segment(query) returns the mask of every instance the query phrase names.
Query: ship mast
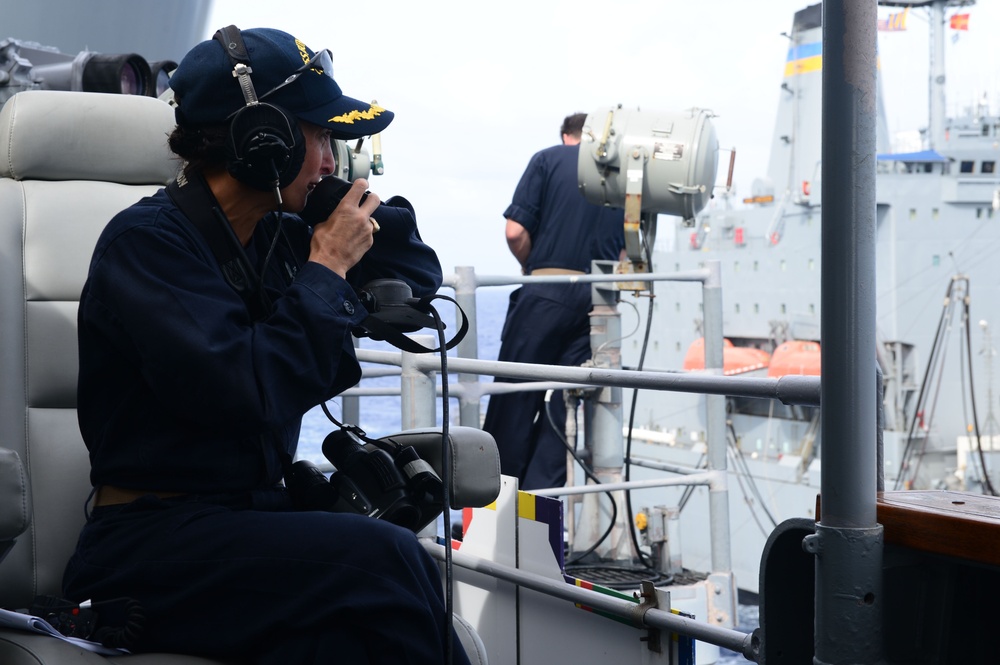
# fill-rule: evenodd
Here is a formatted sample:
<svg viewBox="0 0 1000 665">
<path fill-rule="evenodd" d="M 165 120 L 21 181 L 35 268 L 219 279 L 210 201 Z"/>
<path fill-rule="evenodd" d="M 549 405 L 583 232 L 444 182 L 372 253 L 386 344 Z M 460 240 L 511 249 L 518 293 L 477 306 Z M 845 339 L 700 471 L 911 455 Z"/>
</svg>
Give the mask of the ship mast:
<svg viewBox="0 0 1000 665">
<path fill-rule="evenodd" d="M 949 7 L 966 7 L 974 5 L 977 0 L 880 0 L 879 4 L 883 6 L 915 8 L 913 7 L 927 8 L 929 15 L 929 29 L 928 112 L 927 149 L 935 150 L 944 145 L 945 105 L 945 87 L 946 77 L 944 57 L 945 41 L 945 10 Z"/>
<path fill-rule="evenodd" d="M 943 144 L 944 132 L 945 97 L 945 84 L 946 76 L 944 58 L 944 10 L 945 2 L 933 2 L 929 8 L 929 48 L 928 99 L 929 103 L 928 148 L 933 151 Z"/>
</svg>

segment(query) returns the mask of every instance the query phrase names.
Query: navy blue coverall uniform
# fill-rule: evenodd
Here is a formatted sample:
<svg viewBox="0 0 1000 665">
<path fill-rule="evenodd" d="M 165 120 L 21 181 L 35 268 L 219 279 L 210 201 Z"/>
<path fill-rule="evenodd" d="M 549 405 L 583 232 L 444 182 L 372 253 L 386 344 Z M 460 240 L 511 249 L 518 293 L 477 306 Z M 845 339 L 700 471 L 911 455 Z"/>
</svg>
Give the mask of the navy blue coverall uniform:
<svg viewBox="0 0 1000 665">
<path fill-rule="evenodd" d="M 588 273 L 593 259 L 617 260 L 624 245 L 624 210 L 590 204 L 578 190 L 577 173 L 578 145 L 557 145 L 534 154 L 515 190 L 513 198 L 503 217 L 520 223 L 531 235 L 531 249 L 525 268 L 526 275 L 538 269 L 553 268 Z M 527 284 L 511 293 L 498 360 L 571 366 L 580 365 L 591 357 L 589 312 L 592 308 L 591 284 Z M 565 408 L 561 391 L 553 392 L 547 415 L 542 391 L 490 395 L 484 427 L 497 440 L 503 474 L 518 477 L 523 490 L 563 486 L 566 481 L 566 448 L 564 444 Z M 558 430 L 549 423 L 549 413 Z"/>
<path fill-rule="evenodd" d="M 381 228 L 372 248 L 345 280 L 320 264 L 308 262 L 310 229 L 296 217 L 287 215 L 281 226 L 286 237 L 266 266 L 263 284 L 274 306 L 265 319 L 253 321 L 243 300 L 227 283 L 206 239 L 162 190 L 115 216 L 98 240 L 79 306 L 79 423 L 90 454 L 92 483 L 180 496 L 146 495 L 129 503 L 94 508 L 64 575 L 64 592 L 71 600 L 135 598 L 147 616 L 137 650 L 190 653 L 264 663 L 441 663 L 446 633 L 440 571 L 412 532 L 383 521 L 352 514 L 292 510 L 290 498 L 279 482 L 283 475 L 278 448 L 294 456 L 303 413 L 356 383 L 361 376 L 350 333 L 368 315 L 353 290 L 374 277 L 405 278 L 418 297 L 434 293 L 442 280 L 437 255 L 420 240 L 411 211 L 382 204 L 376 212 Z M 258 225 L 245 254 L 259 272 L 275 229 L 273 215 Z M 455 640 L 455 662 L 468 663 L 460 644 Z"/>
</svg>

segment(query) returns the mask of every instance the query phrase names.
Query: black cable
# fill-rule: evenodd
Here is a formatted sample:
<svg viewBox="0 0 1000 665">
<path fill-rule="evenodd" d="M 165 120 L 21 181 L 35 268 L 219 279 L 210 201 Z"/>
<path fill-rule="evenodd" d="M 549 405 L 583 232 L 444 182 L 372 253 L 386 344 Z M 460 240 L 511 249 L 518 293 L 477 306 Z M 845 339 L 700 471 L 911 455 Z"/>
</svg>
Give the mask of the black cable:
<svg viewBox="0 0 1000 665">
<path fill-rule="evenodd" d="M 996 497 L 997 493 L 992 484 L 986 466 L 985 457 L 982 450 L 982 443 L 977 414 L 972 372 L 973 368 L 971 349 L 971 339 L 969 309 L 970 285 L 966 278 L 966 297 L 964 301 L 964 310 L 966 334 L 966 348 L 969 371 L 969 386 L 972 415 L 976 436 L 978 453 L 982 467 L 983 485 L 990 495 Z"/>
<path fill-rule="evenodd" d="M 925 426 L 930 433 L 936 413 L 936 409 L 942 388 L 944 387 L 944 375 L 948 350 L 947 345 L 943 345 L 940 357 L 937 362 L 936 372 L 937 374 L 936 383 L 934 387 L 934 395 L 930 402 L 929 413 L 925 420 Z M 911 479 L 915 482 L 926 451 L 926 447 L 929 440 L 929 435 L 926 435 L 920 439 L 920 446 L 916 454 L 917 460 L 912 473 Z M 950 336 L 952 329 L 951 323 L 949 322 L 946 335 Z M 925 407 L 926 413 L 929 407 Z"/>
<path fill-rule="evenodd" d="M 322 410 L 329 420 L 339 428 L 344 428 L 344 424 L 337 420 L 328 409 L 327 402 L 323 401 L 320 406 Z"/>
<path fill-rule="evenodd" d="M 268 265 L 273 256 L 280 237 L 282 237 L 282 223 L 284 218 L 279 204 L 275 217 L 276 221 L 276 229 L 271 240 L 267 253 L 261 266 L 258 283 L 258 291 L 264 293 L 264 281 Z"/>
<path fill-rule="evenodd" d="M 960 376 L 959 384 L 962 409 L 962 422 L 966 424 L 967 433 L 969 418 L 965 389 L 966 381 L 965 376 L 966 366 L 960 360 L 958 364 Z M 977 479 L 983 489 L 983 493 L 987 493 L 984 480 L 985 470 L 976 465 L 976 456 L 970 456 L 971 465 Z M 971 346 L 971 341 L 968 334 L 964 338 L 960 338 L 960 348 L 959 352 L 960 358 L 966 357 L 966 347 L 967 343 Z M 978 435 L 978 420 L 973 407 L 973 418 L 975 427 L 977 448 L 981 446 L 981 440 Z M 972 382 L 972 368 L 970 363 L 969 368 L 969 397 L 974 400 L 974 388 Z M 968 326 L 969 321 L 967 304 L 963 312 L 963 325 Z M 970 437 L 970 454 L 972 444 Z M 980 459 L 981 464 L 984 459 Z"/>
<path fill-rule="evenodd" d="M 768 509 L 763 497 L 759 490 L 747 463 L 738 447 L 738 438 L 733 424 L 731 420 L 727 420 L 728 435 L 727 439 L 734 463 L 734 467 L 738 467 L 736 476 L 739 482 L 740 474 L 740 470 L 745 475 L 752 494 L 756 497 L 758 503 L 764 511 L 768 518 L 773 528 L 777 527 L 777 521 Z M 757 519 L 755 511 L 751 510 L 755 520 Z M 765 530 L 764 534 L 766 538 L 768 534 Z M 758 522 L 763 532 L 763 526 Z M 743 489 L 742 483 L 740 481 L 741 489 Z M 744 490 L 744 497 L 747 498 L 746 494 Z"/>
<path fill-rule="evenodd" d="M 625 490 L 626 512 L 629 523 L 629 531 L 634 550 L 641 565 L 651 570 L 655 569 L 655 563 L 641 550 L 633 527 L 634 521 L 634 513 L 631 500 L 631 490 Z M 632 437 L 637 404 L 638 391 L 636 387 L 633 391 L 631 403 L 624 456 L 624 481 L 628 482 L 630 477 Z M 646 328 L 641 349 L 637 370 L 642 371 L 651 333 L 651 324 L 653 313 L 653 306 L 654 296 L 650 292 L 646 322 Z M 652 265 L 649 259 L 647 265 Z"/>
<path fill-rule="evenodd" d="M 678 514 L 682 513 L 694 492 L 696 486 L 692 485 L 686 485 L 678 503 Z M 703 452 L 695 465 L 695 469 L 703 469 L 707 467 L 707 460 L 706 456 Z"/>
<path fill-rule="evenodd" d="M 580 466 L 586 476 L 600 486 L 601 482 L 596 476 L 591 469 L 577 454 L 575 450 L 571 447 L 564 434 L 557 426 L 549 408 L 550 399 L 544 400 L 546 419 L 573 458 Z M 591 554 L 606 540 L 613 530 L 618 514 L 617 506 L 611 491 L 604 492 L 611 503 L 612 515 L 607 529 L 590 548 L 570 561 L 565 563 L 565 568 L 575 565 Z"/>
<path fill-rule="evenodd" d="M 437 310 L 428 304 L 427 308 L 433 317 L 437 328 L 441 361 L 442 403 L 442 496 L 444 529 L 445 567 L 445 590 L 446 624 L 445 630 L 446 662 L 450 665 L 453 661 L 453 622 L 454 618 L 453 597 L 453 573 L 450 501 L 451 469 L 450 448 L 448 444 L 450 411 L 449 404 L 447 353 L 444 325 Z"/>
<path fill-rule="evenodd" d="M 624 456 L 624 467 L 623 478 L 627 483 L 630 479 L 631 455 L 634 425 L 639 390 L 635 388 L 632 395 Z M 626 489 L 625 493 L 627 517 L 629 521 L 629 531 L 634 550 L 641 565 L 651 570 L 655 570 L 655 564 L 640 548 L 637 537 L 633 528 L 634 520 L 634 513 L 631 500 L 631 491 Z M 649 283 L 650 292 L 646 320 L 646 327 L 643 337 L 639 360 L 636 368 L 639 372 L 643 369 L 649 341 L 651 336 L 651 328 L 655 295 L 653 293 L 653 284 Z M 652 267 L 652 248 L 645 242 L 644 247 L 647 266 Z M 684 490 L 689 498 L 692 486 L 687 486 Z"/>
<path fill-rule="evenodd" d="M 659 572 L 647 554 L 641 550 L 634 528 L 634 513 L 631 501 L 631 490 L 624 490 L 628 533 L 639 563 L 646 569 Z M 624 455 L 624 470 L 623 479 L 626 483 L 630 478 L 632 435 L 637 404 L 638 389 L 633 389 L 633 396 L 631 401 L 628 431 Z M 644 335 L 637 369 L 642 370 L 651 334 L 651 326 L 653 311 L 653 302 L 654 298 L 651 287 Z M 575 559 L 576 562 L 593 551 L 610 533 L 610 528 L 594 546 L 583 555 Z M 563 439 L 565 445 L 586 473 L 588 469 L 578 458 L 567 442 Z M 644 245 L 648 267 L 652 265 L 651 249 L 648 245 Z M 610 492 L 607 494 L 612 503 L 614 519 L 612 525 L 617 517 L 617 506 Z M 546 413 L 555 430 L 556 429 L 551 417 L 546 407 Z"/>
<path fill-rule="evenodd" d="M 951 301 L 952 282 L 949 282 L 945 296 L 945 301 L 931 347 L 914 410 L 902 456 L 899 472 L 896 479 L 894 489 L 900 489 L 911 457 L 914 440 L 914 432 L 919 417 L 922 412 L 925 395 L 932 372 L 932 368 L 938 355 L 941 343 L 941 339 Z"/>
<path fill-rule="evenodd" d="M 235 243 L 240 254 L 246 260 L 246 265 L 250 267 L 250 278 L 256 277 L 256 286 L 255 290 L 262 312 L 261 318 L 266 317 L 271 312 L 272 302 L 265 289 L 265 280 L 269 262 L 274 254 L 279 238 L 284 237 L 282 229 L 283 216 L 279 197 L 278 209 L 274 214 L 276 219 L 276 229 L 272 236 L 269 232 L 266 223 L 266 216 L 262 226 L 265 236 L 271 235 L 268 249 L 260 268 L 259 273 L 254 275 L 253 266 L 247 258 L 243 247 L 239 242 L 234 233 L 230 233 L 231 238 Z"/>
<path fill-rule="evenodd" d="M 953 328 L 951 320 L 955 313 L 951 312 L 946 321 L 945 341 L 938 350 L 934 368 L 936 376 L 933 386 L 933 397 L 929 398 L 929 407 L 925 404 L 923 408 L 925 415 L 924 426 L 928 433 L 921 437 L 919 449 L 915 453 L 911 451 L 911 456 L 916 455 L 916 462 L 910 475 L 911 482 L 915 482 L 926 451 L 926 447 L 929 440 L 929 433 L 933 424 L 936 413 L 936 409 L 941 391 L 944 385 L 944 376 L 948 351 L 947 343 Z M 964 391 L 962 394 L 964 399 Z"/>
<path fill-rule="evenodd" d="M 909 428 L 905 445 L 901 457 L 900 468 L 893 488 L 899 491 L 904 481 L 904 477 L 908 470 L 909 460 L 913 453 L 914 437 L 914 432 L 919 417 L 922 412 L 925 396 L 932 373 L 932 369 L 936 362 L 942 342 L 941 340 L 952 298 L 953 279 L 946 289 L 945 300 L 934 338 L 931 345 L 927 363 L 918 394 Z"/>
<path fill-rule="evenodd" d="M 135 646 L 145 627 L 146 617 L 141 605 L 137 600 L 130 598 L 124 598 L 124 605 L 125 619 L 123 625 L 114 627 L 106 626 L 100 627 L 95 631 L 94 639 L 106 647 L 118 649 L 130 649 Z M 103 603 L 93 603 L 92 607 L 98 607 Z"/>
<path fill-rule="evenodd" d="M 445 573 L 445 602 L 446 620 L 444 640 L 446 651 L 446 663 L 450 665 L 453 661 L 454 650 L 453 645 L 454 608 L 453 597 L 453 567 L 451 521 L 451 449 L 449 445 L 450 399 L 448 383 L 447 351 L 444 325 L 439 313 L 432 305 L 426 304 L 426 308 L 433 318 L 439 340 L 438 346 L 441 358 L 442 396 L 442 444 L 441 453 L 442 483 L 442 517 L 444 525 Z M 327 418 L 338 427 L 351 430 L 363 440 L 380 446 L 380 442 L 367 438 L 364 432 L 355 426 L 347 426 L 336 419 L 330 411 L 326 402 L 322 402 L 320 406 Z"/>
<path fill-rule="evenodd" d="M 585 551 L 564 564 L 564 572 L 573 572 L 573 568 L 589 570 L 612 570 L 616 572 L 631 570 L 615 566 L 602 566 L 580 563 L 587 557 L 593 553 L 608 537 L 612 532 L 617 520 L 617 505 L 611 492 L 603 492 L 611 502 L 612 512 L 608 527 L 592 546 Z M 552 426 L 567 450 L 581 467 L 586 475 L 597 484 L 602 483 L 576 452 L 558 429 L 548 407 L 550 402 L 546 399 L 546 415 L 548 423 Z M 650 567 L 644 567 L 640 569 L 634 569 L 633 572 L 654 573 L 656 576 L 653 581 L 663 584 L 670 584 L 673 580 L 672 576 L 664 576 L 660 571 Z M 605 581 L 601 584 L 612 588 L 622 587 L 621 583 Z M 629 581 L 626 586 L 630 587 L 635 584 Z"/>
</svg>

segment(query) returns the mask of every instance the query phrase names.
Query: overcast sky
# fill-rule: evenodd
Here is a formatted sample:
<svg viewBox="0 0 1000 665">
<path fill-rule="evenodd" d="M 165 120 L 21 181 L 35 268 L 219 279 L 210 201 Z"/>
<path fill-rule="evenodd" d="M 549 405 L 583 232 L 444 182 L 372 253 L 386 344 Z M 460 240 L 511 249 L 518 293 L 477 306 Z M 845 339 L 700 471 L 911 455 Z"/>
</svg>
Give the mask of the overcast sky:
<svg viewBox="0 0 1000 665">
<path fill-rule="evenodd" d="M 812 3 L 797 0 L 699 0 L 509 0 L 491 4 L 452 0 L 382 0 L 374 4 L 307 0 L 289 4 L 256 0 L 215 0 L 206 40 L 216 28 L 233 22 L 241 28 L 274 27 L 292 33 L 313 49 L 330 48 L 334 55 L 335 77 L 347 95 L 380 103 L 397 115 L 381 138 L 386 175 L 372 178 L 371 188 L 385 198 L 398 193 L 414 202 L 423 238 L 437 250 L 447 274 L 460 265 L 474 265 L 480 274 L 515 274 L 519 268 L 505 246 L 502 213 L 531 154 L 558 141 L 558 128 L 565 114 L 619 104 L 627 108 L 672 111 L 695 107 L 712 110 L 720 147 L 738 150 L 734 177 L 738 196 L 747 195 L 753 178 L 765 175 L 788 43 L 782 32 L 790 32 L 794 12 Z M 971 9 L 970 31 L 958 33 L 946 28 L 948 110 L 967 105 L 988 91 L 994 112 L 1000 107 L 999 1 L 981 0 Z M 927 13 L 911 10 L 906 33 L 879 33 L 889 127 L 894 134 L 926 125 L 927 91 Z M 728 165 L 728 152 L 719 161 Z"/>
</svg>

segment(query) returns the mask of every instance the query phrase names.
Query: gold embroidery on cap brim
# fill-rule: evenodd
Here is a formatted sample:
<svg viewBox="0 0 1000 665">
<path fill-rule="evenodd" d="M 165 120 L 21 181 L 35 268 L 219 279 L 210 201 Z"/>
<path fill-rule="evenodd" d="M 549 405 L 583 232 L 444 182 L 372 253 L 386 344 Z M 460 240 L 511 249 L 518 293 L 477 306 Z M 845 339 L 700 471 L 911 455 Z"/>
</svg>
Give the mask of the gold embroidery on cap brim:
<svg viewBox="0 0 1000 665">
<path fill-rule="evenodd" d="M 382 114 L 385 110 L 384 108 L 373 105 L 366 111 L 354 110 L 348 113 L 330 118 L 328 122 L 352 124 L 356 121 L 365 120 L 371 120 Z"/>
</svg>

